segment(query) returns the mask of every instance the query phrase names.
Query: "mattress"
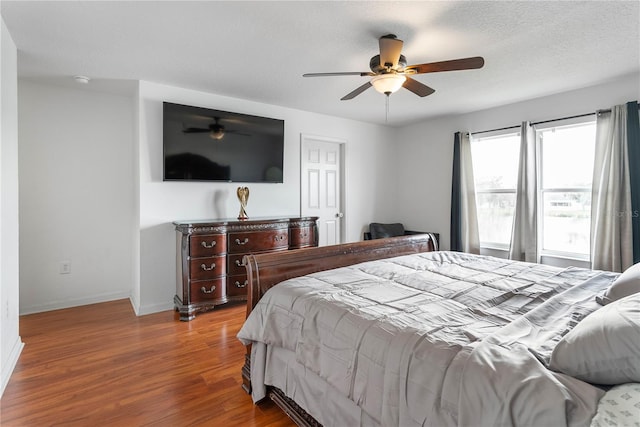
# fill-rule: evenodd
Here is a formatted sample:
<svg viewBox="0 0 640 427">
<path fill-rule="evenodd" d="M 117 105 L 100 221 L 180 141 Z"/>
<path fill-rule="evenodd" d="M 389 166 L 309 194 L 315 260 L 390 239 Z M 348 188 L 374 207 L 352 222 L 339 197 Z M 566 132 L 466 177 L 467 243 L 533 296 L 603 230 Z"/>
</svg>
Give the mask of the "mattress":
<svg viewBox="0 0 640 427">
<path fill-rule="evenodd" d="M 515 421 L 517 425 L 588 425 L 604 392 L 598 388 L 576 379 L 546 369 L 552 349 L 563 334 L 599 306 L 592 297 L 610 285 L 617 274 L 576 268 L 567 269 L 453 252 L 430 252 L 364 263 L 288 280 L 268 290 L 250 315 L 238 336 L 246 344 L 254 344 L 252 358 L 253 400 L 264 398 L 264 385 L 275 385 L 273 379 L 265 378 L 271 348 L 284 348 L 304 371 L 318 377 L 330 390 L 360 410 L 358 425 L 480 425 L 509 425 Z M 336 425 L 332 411 L 319 410 L 314 416 L 324 425 Z"/>
</svg>

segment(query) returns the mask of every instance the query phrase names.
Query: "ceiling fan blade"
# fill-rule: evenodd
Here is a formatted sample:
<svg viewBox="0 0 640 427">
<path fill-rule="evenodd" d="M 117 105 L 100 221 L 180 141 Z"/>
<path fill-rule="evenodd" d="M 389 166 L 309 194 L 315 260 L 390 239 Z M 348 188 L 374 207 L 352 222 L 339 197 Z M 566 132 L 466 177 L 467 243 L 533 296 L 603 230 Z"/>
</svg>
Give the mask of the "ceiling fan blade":
<svg viewBox="0 0 640 427">
<path fill-rule="evenodd" d="M 473 69 L 483 68 L 484 60 L 482 57 L 471 57 L 460 59 L 429 63 L 406 66 L 404 71 L 410 74 L 418 74 L 438 72 L 449 71 Z"/>
<path fill-rule="evenodd" d="M 208 132 L 212 131 L 210 129 L 196 128 L 186 128 L 182 130 L 184 134 L 185 133 L 201 133 Z"/>
<path fill-rule="evenodd" d="M 341 100 L 349 100 L 354 98 L 372 86 L 370 82 L 367 82 L 353 91 L 341 98 Z"/>
<path fill-rule="evenodd" d="M 395 35 L 390 34 L 379 39 L 380 57 L 380 66 L 388 66 L 394 69 L 397 68 L 403 45 L 403 41 L 398 39 L 397 39 Z"/>
<path fill-rule="evenodd" d="M 409 77 L 408 76 L 402 86 L 417 95 L 421 97 L 427 96 L 435 92 L 435 90 L 428 86 L 427 86 L 420 82 Z"/>
<path fill-rule="evenodd" d="M 225 133 L 228 134 L 232 134 L 244 136 L 250 136 L 252 135 L 244 132 L 242 132 L 235 130 L 225 130 Z"/>
<path fill-rule="evenodd" d="M 303 77 L 314 77 L 337 76 L 347 76 L 351 75 L 362 76 L 371 76 L 375 75 L 374 73 L 370 72 L 330 72 L 328 73 L 309 73 L 303 74 Z"/>
</svg>

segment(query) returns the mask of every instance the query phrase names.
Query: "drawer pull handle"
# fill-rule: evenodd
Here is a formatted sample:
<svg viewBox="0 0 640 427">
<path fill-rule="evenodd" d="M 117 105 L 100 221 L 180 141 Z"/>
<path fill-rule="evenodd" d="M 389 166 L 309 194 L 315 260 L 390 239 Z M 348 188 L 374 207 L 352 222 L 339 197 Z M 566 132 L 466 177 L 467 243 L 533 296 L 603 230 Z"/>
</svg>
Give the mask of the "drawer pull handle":
<svg viewBox="0 0 640 427">
<path fill-rule="evenodd" d="M 207 267 L 206 264 L 202 263 L 201 266 L 202 270 L 206 271 L 210 271 L 214 269 L 215 269 L 216 266 L 215 263 L 211 263 L 210 267 Z"/>
<path fill-rule="evenodd" d="M 236 287 L 239 288 L 245 288 L 248 284 L 248 280 L 246 280 L 242 283 L 241 283 L 238 281 L 235 282 Z"/>
<path fill-rule="evenodd" d="M 213 241 L 209 244 L 206 243 L 208 242 L 202 241 L 201 244 L 202 247 L 209 249 L 215 247 L 217 242 L 215 241 Z"/>
<path fill-rule="evenodd" d="M 241 262 L 238 258 L 237 260 L 236 258 L 235 263 L 238 267 L 242 267 L 245 266 L 243 262 Z"/>
<path fill-rule="evenodd" d="M 248 243 L 250 239 L 246 238 L 242 241 L 241 241 L 238 239 L 235 240 L 236 244 L 240 245 L 244 245 Z"/>
<path fill-rule="evenodd" d="M 211 290 L 207 290 L 204 286 L 199 290 L 205 294 L 210 294 L 215 292 L 216 288 L 215 284 L 214 286 L 213 284 L 210 289 Z"/>
</svg>

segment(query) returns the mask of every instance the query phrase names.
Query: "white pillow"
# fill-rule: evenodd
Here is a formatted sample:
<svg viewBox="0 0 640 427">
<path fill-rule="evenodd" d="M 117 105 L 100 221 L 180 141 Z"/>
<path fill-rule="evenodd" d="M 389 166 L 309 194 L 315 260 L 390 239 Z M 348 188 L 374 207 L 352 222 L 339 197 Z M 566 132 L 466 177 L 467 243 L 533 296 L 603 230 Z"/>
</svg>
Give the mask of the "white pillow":
<svg viewBox="0 0 640 427">
<path fill-rule="evenodd" d="M 602 295 L 596 297 L 596 301 L 601 305 L 605 305 L 632 294 L 640 292 L 640 263 L 633 265 L 623 272 Z"/>
<path fill-rule="evenodd" d="M 590 314 L 581 321 L 559 341 L 552 353 L 549 366 L 552 370 L 560 372 L 594 384 L 618 384 L 630 382 L 640 382 L 640 292 L 618 300 L 601 308 Z"/>
</svg>

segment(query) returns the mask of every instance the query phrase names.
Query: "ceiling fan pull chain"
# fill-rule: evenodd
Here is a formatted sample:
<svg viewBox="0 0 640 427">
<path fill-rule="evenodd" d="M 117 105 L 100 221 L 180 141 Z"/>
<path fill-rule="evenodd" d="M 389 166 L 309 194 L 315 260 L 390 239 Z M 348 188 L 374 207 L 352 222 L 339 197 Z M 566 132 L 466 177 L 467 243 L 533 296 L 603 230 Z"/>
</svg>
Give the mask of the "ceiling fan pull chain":
<svg viewBox="0 0 640 427">
<path fill-rule="evenodd" d="M 389 93 L 386 93 L 385 108 L 385 123 L 389 122 L 388 121 L 389 105 Z"/>
</svg>

